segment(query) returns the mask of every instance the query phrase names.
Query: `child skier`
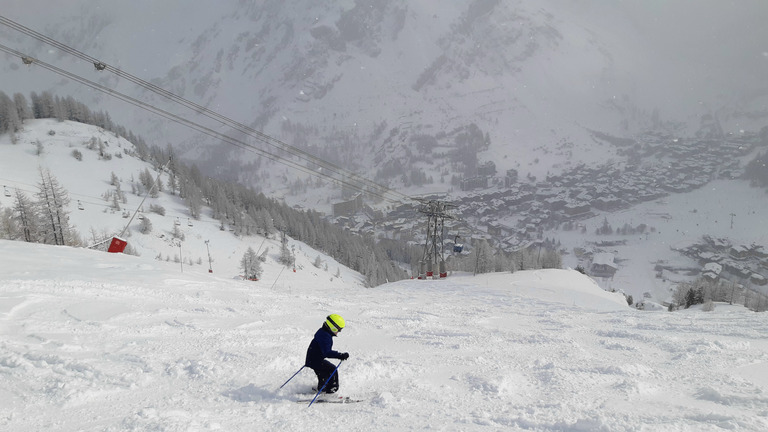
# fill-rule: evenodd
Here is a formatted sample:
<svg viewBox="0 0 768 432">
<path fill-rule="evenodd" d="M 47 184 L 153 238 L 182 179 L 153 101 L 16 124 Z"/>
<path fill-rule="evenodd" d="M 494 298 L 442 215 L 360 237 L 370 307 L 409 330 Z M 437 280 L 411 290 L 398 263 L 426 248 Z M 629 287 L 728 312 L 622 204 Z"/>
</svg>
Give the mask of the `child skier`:
<svg viewBox="0 0 768 432">
<path fill-rule="evenodd" d="M 320 390 L 325 385 L 323 392 L 328 394 L 336 392 L 339 388 L 338 371 L 334 372 L 337 367 L 325 358 L 334 358 L 342 360 L 346 360 L 350 357 L 348 353 L 341 353 L 333 350 L 333 342 L 332 337 L 337 336 L 340 331 L 345 327 L 345 321 L 339 314 L 331 314 L 326 319 L 322 326 L 315 334 L 307 350 L 305 365 L 315 371 L 318 379 L 318 385 L 317 389 Z"/>
</svg>

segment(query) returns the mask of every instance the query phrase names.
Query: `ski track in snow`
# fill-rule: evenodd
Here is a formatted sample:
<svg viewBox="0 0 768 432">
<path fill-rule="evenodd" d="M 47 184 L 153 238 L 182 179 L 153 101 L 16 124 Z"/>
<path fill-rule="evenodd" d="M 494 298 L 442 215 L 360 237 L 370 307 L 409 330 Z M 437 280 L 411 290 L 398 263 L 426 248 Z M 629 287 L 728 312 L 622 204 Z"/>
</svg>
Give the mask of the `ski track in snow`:
<svg viewBox="0 0 768 432">
<path fill-rule="evenodd" d="M 19 431 L 56 430 L 154 431 L 221 430 L 308 430 L 319 424 L 351 430 L 525 430 L 548 431 L 766 430 L 768 426 L 768 361 L 768 316 L 720 305 L 721 312 L 642 312 L 627 308 L 622 297 L 597 290 L 594 310 L 574 305 L 584 297 L 558 302 L 520 288 L 526 273 L 471 277 L 458 275 L 443 281 L 405 281 L 373 289 L 334 290 L 306 284 L 304 288 L 252 284 L 200 276 L 154 272 L 117 283 L 86 279 L 5 279 L 0 285 L 0 400 L 0 429 Z M 343 311 L 349 325 L 335 341 L 335 349 L 352 353 L 339 369 L 342 394 L 365 399 L 360 404 L 305 407 L 294 402 L 314 384 L 314 374 L 305 369 L 281 391 L 276 389 L 303 364 L 305 348 L 324 314 L 329 310 Z M 574 271 L 529 272 L 530 283 L 557 287 L 562 274 L 574 284 L 574 293 L 589 289 Z"/>
</svg>

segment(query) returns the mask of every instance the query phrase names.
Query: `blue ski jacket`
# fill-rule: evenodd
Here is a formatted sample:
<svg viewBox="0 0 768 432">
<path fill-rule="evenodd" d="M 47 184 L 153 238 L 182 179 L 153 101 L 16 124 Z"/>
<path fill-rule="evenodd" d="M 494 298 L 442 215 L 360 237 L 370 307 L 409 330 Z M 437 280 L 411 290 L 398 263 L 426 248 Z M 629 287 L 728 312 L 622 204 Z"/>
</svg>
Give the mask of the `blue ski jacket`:
<svg viewBox="0 0 768 432">
<path fill-rule="evenodd" d="M 333 333 L 323 325 L 315 334 L 307 350 L 305 365 L 313 369 L 323 364 L 325 358 L 341 358 L 341 354 L 333 349 Z"/>
</svg>

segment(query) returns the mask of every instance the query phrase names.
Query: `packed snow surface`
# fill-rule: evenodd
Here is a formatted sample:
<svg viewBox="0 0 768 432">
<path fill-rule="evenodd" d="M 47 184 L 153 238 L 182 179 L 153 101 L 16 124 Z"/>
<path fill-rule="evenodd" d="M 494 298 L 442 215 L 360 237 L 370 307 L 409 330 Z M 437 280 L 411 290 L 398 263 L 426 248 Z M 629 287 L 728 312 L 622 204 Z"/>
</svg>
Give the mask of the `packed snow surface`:
<svg viewBox="0 0 768 432">
<path fill-rule="evenodd" d="M 591 279 L 572 270 L 548 270 L 484 275 L 454 274 L 444 280 L 407 280 L 366 290 L 346 270 L 342 277 L 330 278 L 317 268 L 281 272 L 257 282 L 244 281 L 229 274 L 210 274 L 204 265 L 181 270 L 178 264 L 142 257 L 0 240 L 0 429 L 10 431 L 140 431 L 393 430 L 673 431 L 768 430 L 768 315 L 718 303 L 714 311 L 639 311 L 628 307 L 622 295 L 602 291 Z M 309 340 L 328 313 L 340 313 L 348 322 L 333 346 L 351 357 L 339 367 L 341 394 L 364 400 L 354 404 L 307 405 L 295 401 L 306 398 L 315 376 L 305 368 L 280 391 L 279 387 L 301 367 Z"/>
</svg>

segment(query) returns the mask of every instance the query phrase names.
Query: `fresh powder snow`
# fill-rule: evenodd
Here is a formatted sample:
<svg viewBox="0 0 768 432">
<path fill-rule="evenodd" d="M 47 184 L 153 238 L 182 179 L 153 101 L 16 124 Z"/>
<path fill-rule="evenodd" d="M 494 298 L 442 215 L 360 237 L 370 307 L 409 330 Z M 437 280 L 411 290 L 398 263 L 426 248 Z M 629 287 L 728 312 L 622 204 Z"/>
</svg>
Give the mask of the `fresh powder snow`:
<svg viewBox="0 0 768 432">
<path fill-rule="evenodd" d="M 272 279 L 255 282 L 209 273 L 201 266 L 181 272 L 176 264 L 143 257 L 0 240 L 2 267 L 0 274 L 0 429 L 12 431 L 109 431 L 140 430 L 197 431 L 310 430 L 315 428 L 363 431 L 371 430 L 702 431 L 736 430 L 761 431 L 768 429 L 768 315 L 718 303 L 711 313 L 696 308 L 677 312 L 634 310 L 620 294 L 605 292 L 586 276 L 572 270 L 545 270 L 480 275 L 456 274 L 442 280 L 407 280 L 366 290 L 350 273 L 332 280 L 316 271 L 287 271 Z M 295 403 L 310 396 L 315 374 L 305 368 L 280 391 L 278 387 L 302 366 L 309 341 L 328 313 L 340 313 L 348 324 L 333 346 L 351 355 L 339 368 L 342 395 L 364 400 L 359 404 L 308 405 Z"/>
</svg>

